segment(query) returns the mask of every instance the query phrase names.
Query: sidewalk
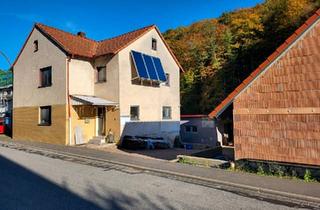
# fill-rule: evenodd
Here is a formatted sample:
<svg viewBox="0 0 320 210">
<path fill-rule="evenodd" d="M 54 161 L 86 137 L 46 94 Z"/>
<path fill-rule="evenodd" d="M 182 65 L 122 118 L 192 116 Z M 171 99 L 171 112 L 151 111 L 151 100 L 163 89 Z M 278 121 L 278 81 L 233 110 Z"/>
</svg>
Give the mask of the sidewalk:
<svg viewBox="0 0 320 210">
<path fill-rule="evenodd" d="M 215 168 L 204 168 L 158 160 L 148 159 L 136 157 L 137 158 L 132 158 L 132 156 L 96 150 L 82 147 L 53 145 L 41 143 L 17 141 L 10 140 L 12 139 L 0 137 L 0 142 L 3 143 L 13 142 L 27 147 L 29 146 L 52 151 L 58 153 L 75 155 L 98 159 L 133 167 L 145 170 L 152 170 L 179 176 L 184 176 L 195 179 L 211 181 L 217 183 L 221 189 L 225 189 L 225 186 L 232 186 L 254 191 L 257 193 L 269 193 L 275 195 L 284 196 L 289 198 L 318 203 L 320 204 L 320 184 L 316 183 L 306 183 L 302 181 L 296 180 L 283 179 L 275 177 L 265 177 L 247 173 L 229 171 Z"/>
</svg>

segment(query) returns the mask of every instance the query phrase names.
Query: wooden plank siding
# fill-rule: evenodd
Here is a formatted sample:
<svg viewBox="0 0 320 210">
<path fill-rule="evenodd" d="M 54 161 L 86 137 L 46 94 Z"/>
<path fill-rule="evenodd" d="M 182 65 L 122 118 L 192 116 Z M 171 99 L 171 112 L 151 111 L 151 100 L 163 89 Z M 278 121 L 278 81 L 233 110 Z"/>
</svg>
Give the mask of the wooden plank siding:
<svg viewBox="0 0 320 210">
<path fill-rule="evenodd" d="M 255 80 L 252 84 L 235 98 L 234 102 L 234 127 L 235 159 L 249 159 L 266 160 L 315 165 L 320 165 L 320 26 L 318 22 L 306 35 L 299 40 L 275 63 L 262 75 Z"/>
</svg>

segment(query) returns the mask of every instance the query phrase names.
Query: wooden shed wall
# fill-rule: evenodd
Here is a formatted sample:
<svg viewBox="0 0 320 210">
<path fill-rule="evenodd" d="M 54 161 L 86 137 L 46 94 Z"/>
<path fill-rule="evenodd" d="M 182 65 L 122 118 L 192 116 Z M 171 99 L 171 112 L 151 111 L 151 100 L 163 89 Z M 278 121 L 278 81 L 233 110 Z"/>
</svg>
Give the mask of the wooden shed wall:
<svg viewBox="0 0 320 210">
<path fill-rule="evenodd" d="M 320 165 L 320 25 L 319 22 L 299 40 L 276 62 L 262 75 L 257 79 L 244 91 L 234 100 L 234 125 L 235 159 L 245 159 L 243 158 L 286 162 L 316 165 Z"/>
</svg>

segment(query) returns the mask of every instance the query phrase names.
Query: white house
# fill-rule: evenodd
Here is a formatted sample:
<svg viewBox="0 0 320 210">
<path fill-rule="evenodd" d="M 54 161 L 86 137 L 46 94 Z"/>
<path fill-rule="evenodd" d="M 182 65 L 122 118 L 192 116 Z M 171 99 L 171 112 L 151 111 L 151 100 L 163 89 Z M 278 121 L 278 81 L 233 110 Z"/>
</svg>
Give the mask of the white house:
<svg viewBox="0 0 320 210">
<path fill-rule="evenodd" d="M 69 145 L 80 143 L 85 143 L 94 138 L 103 138 L 110 133 L 117 141 L 124 135 L 133 135 L 161 137 L 171 141 L 179 134 L 180 109 L 179 78 L 181 67 L 159 31 L 155 25 L 146 27 L 112 38 L 101 41 L 97 41 L 87 38 L 83 32 L 73 34 L 41 24 L 35 24 L 13 66 L 14 77 L 13 116 L 13 138 L 27 140 Z"/>
</svg>

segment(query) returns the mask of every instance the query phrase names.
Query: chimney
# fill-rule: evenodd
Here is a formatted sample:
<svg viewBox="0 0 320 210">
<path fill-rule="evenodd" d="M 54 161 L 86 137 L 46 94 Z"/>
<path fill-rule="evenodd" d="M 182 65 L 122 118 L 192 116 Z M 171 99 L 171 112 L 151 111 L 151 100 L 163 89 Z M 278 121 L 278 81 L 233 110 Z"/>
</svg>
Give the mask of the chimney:
<svg viewBox="0 0 320 210">
<path fill-rule="evenodd" d="M 78 33 L 77 31 L 77 36 L 82 37 L 86 37 L 86 36 L 85 32 L 79 31 Z"/>
</svg>

